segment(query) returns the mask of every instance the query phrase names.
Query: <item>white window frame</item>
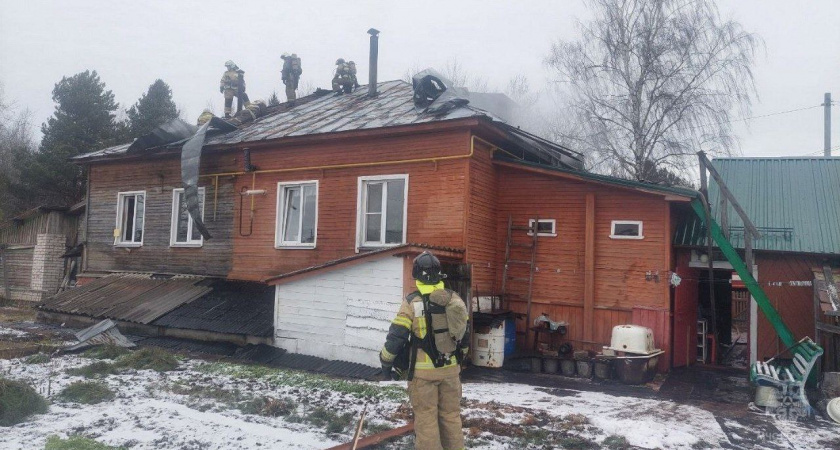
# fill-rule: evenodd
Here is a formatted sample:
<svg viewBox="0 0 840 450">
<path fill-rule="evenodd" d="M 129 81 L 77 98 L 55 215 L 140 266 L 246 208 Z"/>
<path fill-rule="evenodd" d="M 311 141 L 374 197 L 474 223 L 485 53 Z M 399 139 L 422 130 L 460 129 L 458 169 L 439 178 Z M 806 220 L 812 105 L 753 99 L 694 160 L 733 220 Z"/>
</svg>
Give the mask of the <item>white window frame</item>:
<svg viewBox="0 0 840 450">
<path fill-rule="evenodd" d="M 540 232 L 538 231 L 537 235 L 547 237 L 557 237 L 556 224 L 556 219 L 538 219 L 540 223 L 551 223 L 551 232 Z M 528 225 L 529 229 L 533 228 L 536 219 L 529 219 Z M 533 236 L 533 232 L 529 231 L 527 234 L 530 236 Z"/>
<path fill-rule="evenodd" d="M 196 240 L 192 239 L 194 223 L 192 216 L 188 213 L 187 242 L 176 242 L 177 236 L 178 212 L 179 206 L 178 202 L 179 194 L 185 192 L 184 188 L 173 189 L 172 200 L 171 222 L 170 233 L 170 247 L 181 247 L 194 248 L 203 246 L 203 234 Z M 198 194 L 201 198 L 201 205 L 204 205 L 205 199 L 205 187 L 198 187 Z M 202 206 L 201 210 L 202 222 L 204 219 L 205 206 Z"/>
<path fill-rule="evenodd" d="M 318 231 L 319 190 L 319 180 L 305 180 L 307 181 L 278 182 L 277 187 L 277 204 L 275 235 L 275 249 L 312 249 L 316 248 Z M 303 196 L 302 187 L 305 185 L 314 185 L 315 189 L 315 211 L 314 238 L 312 243 L 302 243 L 299 238 L 298 241 L 282 241 L 282 231 L 285 227 L 285 194 L 286 188 L 296 186 L 301 187 L 301 205 L 303 205 Z M 299 228 L 301 236 L 302 232 L 303 211 L 301 210 Z"/>
<path fill-rule="evenodd" d="M 639 240 L 644 239 L 643 228 L 643 221 L 625 220 L 613 220 L 611 223 L 610 239 L 620 239 Z M 615 227 L 620 224 L 621 225 L 638 225 L 639 232 L 638 236 L 615 235 Z"/>
<path fill-rule="evenodd" d="M 146 201 L 148 198 L 145 190 L 141 191 L 128 191 L 118 192 L 117 197 L 115 230 L 114 243 L 114 247 L 142 247 L 144 238 L 145 238 L 146 212 L 147 205 Z M 139 242 L 128 242 L 122 240 L 124 230 L 123 227 L 123 203 L 125 198 L 131 196 L 136 196 L 138 195 L 143 195 L 144 199 L 144 212 L 143 225 L 141 228 L 141 238 Z M 135 199 L 134 221 L 136 222 L 136 197 Z"/>
<path fill-rule="evenodd" d="M 360 248 L 382 248 L 393 247 L 406 244 L 407 230 L 409 178 L 409 174 L 394 174 L 390 175 L 358 176 L 357 203 L 356 244 L 356 251 L 358 252 Z M 382 202 L 383 200 L 381 235 L 382 240 L 377 242 L 365 241 L 365 224 L 364 217 L 366 208 L 366 187 L 369 182 L 394 180 L 399 179 L 404 180 L 404 191 L 402 237 L 401 242 L 397 243 L 384 243 L 385 239 L 387 214 L 386 208 L 387 204 L 387 183 L 383 191 Z"/>
</svg>

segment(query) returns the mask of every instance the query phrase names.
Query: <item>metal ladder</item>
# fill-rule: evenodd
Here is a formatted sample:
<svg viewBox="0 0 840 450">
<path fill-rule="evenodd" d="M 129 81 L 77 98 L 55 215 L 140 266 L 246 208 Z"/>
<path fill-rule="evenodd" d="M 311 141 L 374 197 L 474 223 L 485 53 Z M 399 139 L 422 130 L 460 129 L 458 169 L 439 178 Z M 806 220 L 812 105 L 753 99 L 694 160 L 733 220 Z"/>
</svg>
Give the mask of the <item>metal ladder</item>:
<svg viewBox="0 0 840 450">
<path fill-rule="evenodd" d="M 510 310 L 510 297 L 519 298 L 526 300 L 526 313 L 525 342 L 529 341 L 531 322 L 531 309 L 534 274 L 536 270 L 536 256 L 538 240 L 538 230 L 539 218 L 533 218 L 533 225 L 525 226 L 513 226 L 512 216 L 509 215 L 508 220 L 504 265 L 501 291 L 506 307 Z M 527 282 L 527 295 L 508 292 L 509 288 L 508 281 L 512 281 L 518 283 Z M 514 242 L 514 231 L 525 231 L 531 235 L 530 243 Z M 510 269 L 516 265 L 528 267 L 528 276 L 513 276 Z M 517 258 L 513 255 L 514 249 L 527 249 L 531 251 L 528 259 L 523 259 L 524 254 Z"/>
</svg>

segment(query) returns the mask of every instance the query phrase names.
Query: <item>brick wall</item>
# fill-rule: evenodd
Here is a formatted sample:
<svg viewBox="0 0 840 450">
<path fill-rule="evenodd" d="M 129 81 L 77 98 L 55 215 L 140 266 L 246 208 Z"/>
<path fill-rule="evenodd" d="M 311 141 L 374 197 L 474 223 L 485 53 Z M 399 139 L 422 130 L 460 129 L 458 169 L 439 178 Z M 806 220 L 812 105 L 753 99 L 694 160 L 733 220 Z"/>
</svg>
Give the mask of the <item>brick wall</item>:
<svg viewBox="0 0 840 450">
<path fill-rule="evenodd" d="M 37 242 L 33 254 L 31 280 L 31 290 L 40 293 L 42 298 L 54 294 L 59 288 L 64 272 L 64 260 L 60 257 L 66 250 L 66 236 L 58 234 L 37 234 Z"/>
</svg>

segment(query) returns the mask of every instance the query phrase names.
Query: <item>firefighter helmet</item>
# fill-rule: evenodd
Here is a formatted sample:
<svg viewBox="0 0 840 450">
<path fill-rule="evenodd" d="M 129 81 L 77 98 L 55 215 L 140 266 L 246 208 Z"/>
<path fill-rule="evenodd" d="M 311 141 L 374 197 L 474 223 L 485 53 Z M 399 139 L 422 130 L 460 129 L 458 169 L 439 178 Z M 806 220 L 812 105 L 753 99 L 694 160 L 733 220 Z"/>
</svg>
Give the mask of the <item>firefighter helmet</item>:
<svg viewBox="0 0 840 450">
<path fill-rule="evenodd" d="M 445 277 L 441 269 L 441 264 L 438 258 L 428 251 L 425 251 L 414 259 L 413 264 L 412 277 L 415 279 L 420 281 L 425 284 L 429 284 L 433 285 L 438 283 Z"/>
<path fill-rule="evenodd" d="M 336 65 L 343 64 L 345 63 L 345 60 L 343 58 L 339 58 L 338 60 L 337 58 Z"/>
<path fill-rule="evenodd" d="M 231 60 L 227 60 L 224 65 L 229 69 L 237 67 L 235 63 Z"/>
</svg>

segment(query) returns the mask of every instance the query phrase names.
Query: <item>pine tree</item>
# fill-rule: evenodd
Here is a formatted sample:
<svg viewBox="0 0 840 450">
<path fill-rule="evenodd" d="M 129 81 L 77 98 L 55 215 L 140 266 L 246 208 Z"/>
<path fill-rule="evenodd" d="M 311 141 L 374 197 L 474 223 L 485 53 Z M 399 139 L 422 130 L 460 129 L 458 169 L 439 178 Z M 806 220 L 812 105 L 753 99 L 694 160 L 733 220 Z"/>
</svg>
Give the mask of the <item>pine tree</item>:
<svg viewBox="0 0 840 450">
<path fill-rule="evenodd" d="M 117 144 L 124 139 L 123 124 L 117 121 L 115 114 L 119 106 L 110 90 L 106 90 L 96 71 L 86 71 L 69 77 L 64 77 L 54 87 L 52 97 L 56 105 L 54 114 L 42 126 L 43 138 L 38 151 L 18 160 L 21 182 L 15 187 L 15 195 L 31 204 L 43 203 L 67 205 L 82 199 L 85 191 L 85 181 L 81 168 L 69 161 L 71 157 Z"/>
<path fill-rule="evenodd" d="M 278 96 L 276 91 L 273 91 L 271 95 L 268 99 L 268 106 L 277 106 L 281 103 Z"/>
<path fill-rule="evenodd" d="M 180 113 L 172 99 L 172 91 L 168 84 L 158 78 L 139 99 L 127 112 L 129 123 L 129 128 L 131 136 L 135 138 L 149 133 L 155 128 L 160 125 L 178 117 Z"/>
</svg>

